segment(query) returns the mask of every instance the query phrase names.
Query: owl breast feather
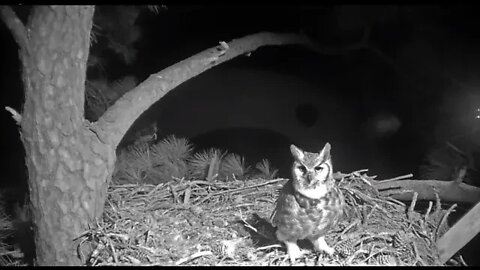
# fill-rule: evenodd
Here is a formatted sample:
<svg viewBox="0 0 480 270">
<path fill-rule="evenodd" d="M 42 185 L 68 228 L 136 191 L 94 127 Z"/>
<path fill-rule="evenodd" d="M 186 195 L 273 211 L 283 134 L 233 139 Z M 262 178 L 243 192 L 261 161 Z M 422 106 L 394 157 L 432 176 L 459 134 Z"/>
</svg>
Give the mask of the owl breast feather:
<svg viewBox="0 0 480 270">
<path fill-rule="evenodd" d="M 293 194 L 292 193 L 284 195 L 281 209 L 277 209 L 275 220 L 277 227 L 284 235 L 288 235 L 292 241 L 308 238 L 316 238 L 325 235 L 332 226 L 336 223 L 338 216 L 342 213 L 341 210 L 336 192 L 332 192 L 330 198 L 326 197 L 319 200 L 315 203 L 311 202 L 304 202 Z M 304 198 L 305 200 L 309 200 L 308 198 Z"/>
</svg>

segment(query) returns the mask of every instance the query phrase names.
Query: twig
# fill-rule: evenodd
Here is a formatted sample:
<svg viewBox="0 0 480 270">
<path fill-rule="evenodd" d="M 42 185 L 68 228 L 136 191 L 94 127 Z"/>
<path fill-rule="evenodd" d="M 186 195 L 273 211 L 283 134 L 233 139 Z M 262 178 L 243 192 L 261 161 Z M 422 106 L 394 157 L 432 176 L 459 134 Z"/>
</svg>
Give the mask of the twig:
<svg viewBox="0 0 480 270">
<path fill-rule="evenodd" d="M 353 227 L 357 225 L 360 221 L 361 220 L 356 220 L 353 222 L 344 229 L 341 233 L 342 234 L 344 234 Z"/>
<path fill-rule="evenodd" d="M 180 265 L 184 263 L 195 259 L 201 257 L 206 256 L 210 256 L 214 254 L 210 251 L 200 251 L 184 258 L 180 259 L 174 263 L 176 264 L 174 265 Z"/>
<path fill-rule="evenodd" d="M 188 205 L 190 201 L 191 192 L 191 188 L 189 187 L 185 190 L 184 195 L 184 202 L 182 202 L 186 205 Z"/>
<path fill-rule="evenodd" d="M 162 184 L 159 184 L 154 187 L 147 195 L 148 198 L 150 196 L 159 189 L 164 186 L 163 182 Z"/>
<path fill-rule="evenodd" d="M 22 22 L 17 16 L 12 8 L 8 6 L 0 6 L 0 12 L 1 18 L 4 22 L 9 30 L 10 30 L 15 40 L 20 47 L 25 50 L 29 51 L 29 45 L 27 33 L 27 30 L 25 26 Z"/>
<path fill-rule="evenodd" d="M 459 255 L 458 258 L 459 262 L 463 265 L 461 266 L 468 266 L 466 262 L 464 260 L 462 255 Z"/>
<path fill-rule="evenodd" d="M 390 182 L 399 180 L 413 177 L 413 174 L 409 173 L 411 174 L 408 174 L 396 177 L 383 180 L 379 181 L 383 183 L 387 182 Z"/>
<path fill-rule="evenodd" d="M 259 231 L 254 227 L 247 222 L 243 217 L 243 215 L 240 215 L 240 218 L 244 224 L 244 226 L 250 229 L 259 235 L 266 239 L 272 239 L 272 238 Z"/>
<path fill-rule="evenodd" d="M 174 198 L 174 202 L 176 203 L 180 202 L 178 200 L 178 196 L 175 190 L 172 186 L 173 185 L 169 185 L 170 190 Z"/>
<path fill-rule="evenodd" d="M 454 209 L 457 205 L 455 202 L 449 209 L 448 209 L 442 218 L 440 223 L 437 229 L 435 236 L 436 241 L 438 241 L 441 228 L 443 228 L 443 227 L 447 221 L 449 215 Z"/>
<path fill-rule="evenodd" d="M 368 172 L 369 169 L 362 169 L 355 171 L 347 175 L 352 176 L 360 176 L 362 172 Z"/>
<path fill-rule="evenodd" d="M 412 244 L 414 253 L 415 255 L 416 263 L 415 261 L 414 265 L 419 262 L 420 263 L 423 265 L 426 265 L 424 261 L 423 260 L 420 255 L 417 247 L 414 241 L 410 244 Z"/>
<path fill-rule="evenodd" d="M 206 181 L 198 180 L 193 180 L 195 181 L 190 181 L 189 184 L 192 185 L 205 185 L 218 187 L 219 186 L 218 183 L 214 183 Z"/>
<path fill-rule="evenodd" d="M 368 185 L 371 186 L 372 186 L 372 183 L 369 181 L 371 180 L 369 180 L 365 177 L 362 175 L 357 176 L 364 182 Z"/>
<path fill-rule="evenodd" d="M 407 216 L 410 220 L 413 218 L 413 214 L 417 199 L 418 195 L 418 193 L 416 192 L 414 192 L 412 200 L 410 205 L 408 209 Z"/>
<path fill-rule="evenodd" d="M 374 204 L 371 210 L 365 217 L 363 221 L 363 224 L 367 224 L 368 220 L 375 210 L 376 208 L 377 210 L 378 206 L 376 203 L 375 206 Z M 365 209 L 366 211 L 366 208 Z"/>
<path fill-rule="evenodd" d="M 404 206 L 406 206 L 405 203 L 402 202 L 394 198 L 390 197 L 385 197 L 385 199 L 396 203 L 399 205 Z"/>
<path fill-rule="evenodd" d="M 113 258 L 115 263 L 118 263 L 118 259 L 117 252 L 116 252 L 111 240 L 111 239 L 106 240 L 108 241 L 108 245 L 110 248 L 111 249 Z"/>
<path fill-rule="evenodd" d="M 260 247 L 256 249 L 257 251 L 269 249 L 274 248 L 279 248 L 283 247 L 279 244 L 272 244 L 274 245 L 263 246 L 265 247 Z"/>
<path fill-rule="evenodd" d="M 426 223 L 428 221 L 430 212 L 432 208 L 433 204 L 433 202 L 431 201 L 429 201 L 429 205 L 425 214 L 425 217 L 424 218 Z"/>
<path fill-rule="evenodd" d="M 21 125 L 22 117 L 16 110 L 8 106 L 7 107 L 6 105 L 5 110 L 11 113 L 12 114 L 12 118 L 15 120 L 16 124 L 20 126 Z"/>
<path fill-rule="evenodd" d="M 438 193 L 435 189 L 434 192 L 436 193 L 434 193 L 436 201 L 435 205 L 435 209 L 434 213 L 435 215 L 439 213 L 441 210 L 442 209 L 441 204 L 440 198 Z"/>
</svg>

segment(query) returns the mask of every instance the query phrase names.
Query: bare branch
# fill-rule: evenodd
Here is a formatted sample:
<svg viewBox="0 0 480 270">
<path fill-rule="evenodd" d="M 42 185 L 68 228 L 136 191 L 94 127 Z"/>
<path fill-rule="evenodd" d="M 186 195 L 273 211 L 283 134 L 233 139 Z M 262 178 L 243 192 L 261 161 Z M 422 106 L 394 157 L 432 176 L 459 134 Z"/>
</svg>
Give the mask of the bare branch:
<svg viewBox="0 0 480 270">
<path fill-rule="evenodd" d="M 246 54 L 255 50 L 263 46 L 286 45 L 293 45 L 297 44 L 310 46 L 311 42 L 306 36 L 295 34 L 279 34 L 262 32 L 233 40 L 227 44 L 223 42 L 219 45 L 199 53 L 173 65 L 155 74 L 153 74 L 146 80 L 117 100 L 115 104 L 110 107 L 97 122 L 92 125 L 92 129 L 99 137 L 103 142 L 116 146 L 131 125 L 137 118 L 142 113 L 167 93 L 182 83 L 196 76 L 209 69 L 240 55 Z"/>
<path fill-rule="evenodd" d="M 396 199 L 407 201 L 411 201 L 413 191 L 418 192 L 418 200 L 434 200 L 437 191 L 442 201 L 447 201 L 461 203 L 477 203 L 480 199 L 480 188 L 462 183 L 458 183 L 451 181 L 427 180 L 403 180 L 385 182 L 381 181 L 373 181 L 373 185 L 379 190 L 382 195 L 386 196 L 390 196 Z"/>
<path fill-rule="evenodd" d="M 28 42 L 27 31 L 25 26 L 17 16 L 11 7 L 7 6 L 0 6 L 0 16 L 8 28 L 11 32 L 15 40 L 20 47 L 24 49 L 28 49 Z"/>
<path fill-rule="evenodd" d="M 16 124 L 20 126 L 21 125 L 22 117 L 16 110 L 8 106 L 7 107 L 6 105 L 5 110 L 11 113 L 12 114 L 12 118 L 16 121 Z"/>
</svg>

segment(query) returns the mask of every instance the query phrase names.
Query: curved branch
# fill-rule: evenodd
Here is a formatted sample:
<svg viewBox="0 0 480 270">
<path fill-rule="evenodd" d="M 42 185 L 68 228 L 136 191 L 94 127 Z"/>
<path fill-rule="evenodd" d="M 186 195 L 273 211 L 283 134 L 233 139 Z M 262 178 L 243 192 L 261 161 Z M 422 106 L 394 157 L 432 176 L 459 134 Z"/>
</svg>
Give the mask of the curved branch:
<svg viewBox="0 0 480 270">
<path fill-rule="evenodd" d="M 25 26 L 18 17 L 10 6 L 0 6 L 0 16 L 8 28 L 11 32 L 15 40 L 19 46 L 23 49 L 28 49 L 28 40 L 27 31 Z"/>
<path fill-rule="evenodd" d="M 399 180 L 397 181 L 390 181 L 386 182 L 380 181 L 373 181 L 374 186 L 384 195 L 392 197 L 399 200 L 410 201 L 412 198 L 414 192 L 418 192 L 418 200 L 435 200 L 435 193 L 437 192 L 441 199 L 445 201 L 463 203 L 476 203 L 480 201 L 480 188 L 462 183 L 458 183 L 451 181 L 427 180 Z"/>
<path fill-rule="evenodd" d="M 305 35 L 291 34 L 280 34 L 265 32 L 259 33 L 232 40 L 228 43 L 222 42 L 217 46 L 206 50 L 173 65 L 155 74 L 150 75 L 150 77 L 116 101 L 102 116 L 97 122 L 92 124 L 91 128 L 98 136 L 102 141 L 116 147 L 125 133 L 131 125 L 144 111 L 170 91 L 182 83 L 196 76 L 209 69 L 240 55 L 249 53 L 263 46 L 286 45 L 293 45 L 297 44 L 311 46 L 310 40 Z"/>
</svg>

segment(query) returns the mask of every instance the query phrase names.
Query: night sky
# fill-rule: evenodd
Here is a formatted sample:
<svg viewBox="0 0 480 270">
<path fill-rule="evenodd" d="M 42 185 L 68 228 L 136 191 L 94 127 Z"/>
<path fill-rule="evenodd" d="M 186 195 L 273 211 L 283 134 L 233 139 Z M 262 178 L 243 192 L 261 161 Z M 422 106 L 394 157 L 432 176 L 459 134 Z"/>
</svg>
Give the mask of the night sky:
<svg viewBox="0 0 480 270">
<path fill-rule="evenodd" d="M 150 75 L 192 55 L 225 41 L 262 31 L 306 33 L 321 46 L 341 48 L 360 41 L 367 26 L 371 27 L 367 48 L 336 55 L 318 54 L 298 46 L 265 47 L 253 52 L 250 57 L 242 56 L 214 68 L 178 87 L 146 111 L 131 129 L 141 128 L 156 120 L 163 136 L 174 134 L 180 137 L 189 137 L 199 148 L 215 146 L 245 155 L 248 163 L 254 163 L 266 157 L 287 177 L 290 164 L 289 144 L 294 143 L 308 151 L 319 151 L 328 140 L 332 145 L 334 168 L 344 172 L 367 168 L 381 179 L 415 172 L 426 155 L 441 147 L 448 140 L 477 160 L 473 166 L 479 168 L 480 136 L 475 130 L 480 125 L 475 112 L 480 105 L 480 95 L 478 74 L 480 61 L 479 6 L 318 6 L 308 5 L 254 6 L 169 6 L 156 14 L 146 9 L 141 9 L 135 24 L 141 35 L 131 46 L 138 52 L 128 65 L 121 56 L 109 49 L 101 35 L 90 52 L 102 61 L 102 70 L 89 70 L 88 78 L 112 81 L 133 74 L 139 83 Z M 17 48 L 7 28 L 1 22 L 0 35 L 3 47 L 1 66 L 2 107 L 9 106 L 20 111 L 23 99 Z M 1 144 L 4 155 L 2 185 L 24 182 L 23 151 L 16 126 L 9 113 L 2 110 Z M 117 37 L 122 35 L 125 19 L 121 8 L 102 6 L 96 9 L 95 21 L 103 32 Z M 28 7 L 13 7 L 23 19 L 28 15 Z"/>
</svg>

